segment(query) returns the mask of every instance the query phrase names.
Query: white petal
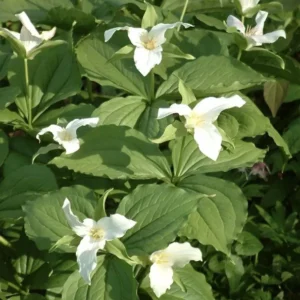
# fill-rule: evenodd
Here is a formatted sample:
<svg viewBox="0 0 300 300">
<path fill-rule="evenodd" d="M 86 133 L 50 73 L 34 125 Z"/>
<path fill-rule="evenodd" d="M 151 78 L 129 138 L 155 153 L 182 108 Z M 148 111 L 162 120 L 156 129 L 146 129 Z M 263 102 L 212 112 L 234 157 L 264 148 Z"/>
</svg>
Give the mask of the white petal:
<svg viewBox="0 0 300 300">
<path fill-rule="evenodd" d="M 172 262 L 172 266 L 182 268 L 192 260 L 194 261 L 198 261 L 202 260 L 202 254 L 200 250 L 200 249 L 192 247 L 189 242 L 181 243 L 174 242 L 169 245 L 164 251 L 164 252 L 168 258 L 169 257 Z"/>
<path fill-rule="evenodd" d="M 264 25 L 266 20 L 268 16 L 268 12 L 264 11 L 259 11 L 256 16 L 255 21 L 256 19 L 256 24 L 257 24 L 253 30 L 255 31 L 257 35 L 262 35 L 263 33 Z"/>
<path fill-rule="evenodd" d="M 29 31 L 31 35 L 33 35 L 37 37 L 39 37 L 39 33 L 36 29 L 35 27 L 30 20 L 26 13 L 26 12 L 23 11 L 22 13 L 14 15 L 17 17 L 18 17 L 21 22 L 25 28 Z"/>
<path fill-rule="evenodd" d="M 60 143 L 64 148 L 66 150 L 66 154 L 71 154 L 79 150 L 80 148 L 80 143 L 78 139 L 76 138 L 72 139 L 74 140 L 66 141 L 59 141 L 59 145 Z"/>
<path fill-rule="evenodd" d="M 134 59 L 136 67 L 143 76 L 146 76 L 151 70 L 153 68 L 160 63 L 162 59 L 162 55 L 161 51 L 162 51 L 161 47 L 159 47 L 153 50 L 148 50 L 144 48 L 138 47 L 135 50 L 134 55 Z"/>
<path fill-rule="evenodd" d="M 157 119 L 161 119 L 173 114 L 178 114 L 181 116 L 183 116 L 188 117 L 190 114 L 192 110 L 191 109 L 188 105 L 184 104 L 173 104 L 168 108 L 159 108 L 158 113 Z"/>
<path fill-rule="evenodd" d="M 43 31 L 40 35 L 40 36 L 42 39 L 43 40 L 47 40 L 45 41 L 52 39 L 53 35 L 54 36 L 56 32 L 56 27 L 53 27 L 51 30 L 47 31 Z"/>
<path fill-rule="evenodd" d="M 86 235 L 88 232 L 90 228 L 83 223 L 79 221 L 78 217 L 74 215 L 71 209 L 71 205 L 69 200 L 66 198 L 64 201 L 62 208 L 65 214 L 67 220 L 69 224 L 72 229 L 77 235 L 82 237 Z"/>
<path fill-rule="evenodd" d="M 185 28 L 194 27 L 193 25 L 187 23 L 179 22 L 175 22 L 177 23 L 169 24 L 165 24 L 161 23 L 156 25 L 150 30 L 149 35 L 154 38 L 157 44 L 158 45 L 162 45 L 166 40 L 165 36 L 165 32 L 169 29 L 171 29 L 176 27 L 179 25 L 181 25 L 185 27 Z"/>
<path fill-rule="evenodd" d="M 227 18 L 227 21 L 226 22 L 228 27 L 234 27 L 243 34 L 245 34 L 245 27 L 243 23 L 237 18 L 231 15 Z"/>
<path fill-rule="evenodd" d="M 167 265 L 154 263 L 151 267 L 150 270 L 149 276 L 150 280 L 150 285 L 154 292 L 157 297 L 159 297 L 163 295 L 171 286 L 173 282 L 173 271 L 171 267 Z"/>
<path fill-rule="evenodd" d="M 258 4 L 260 0 L 239 0 L 241 4 L 242 8 L 242 12 L 246 12 L 245 11 L 254 7 L 258 5 L 256 4 Z"/>
<path fill-rule="evenodd" d="M 228 98 L 223 97 L 217 98 L 213 97 L 205 98 L 194 107 L 193 111 L 202 116 L 206 122 L 215 122 L 219 115 L 223 110 L 235 107 L 241 107 L 246 103 L 240 96 L 236 95 L 233 96 Z"/>
<path fill-rule="evenodd" d="M 27 53 L 28 53 L 33 49 L 42 43 L 43 40 L 38 36 L 35 36 L 31 34 L 27 28 L 23 26 L 21 30 L 20 38 L 25 48 Z"/>
<path fill-rule="evenodd" d="M 105 217 L 101 219 L 97 222 L 97 227 L 103 229 L 105 233 L 104 239 L 109 241 L 114 239 L 119 238 L 125 235 L 126 231 L 130 229 L 135 226 L 136 222 L 125 217 L 119 214 L 114 214 L 109 217 Z"/>
<path fill-rule="evenodd" d="M 48 132 L 51 132 L 53 135 L 54 140 L 55 140 L 59 139 L 58 134 L 59 133 L 63 131 L 63 128 L 57 125 L 51 125 L 47 127 L 42 129 L 36 136 L 36 137 L 40 142 L 40 136 L 43 135 Z"/>
<path fill-rule="evenodd" d="M 103 249 L 105 244 L 105 241 L 95 241 L 89 236 L 85 236 L 81 241 L 76 251 L 77 261 L 79 265 L 79 271 L 81 275 L 86 282 L 90 284 L 91 280 L 90 276 L 92 271 L 96 268 L 97 264 L 97 252 L 99 249 Z"/>
<path fill-rule="evenodd" d="M 140 28 L 138 28 L 128 27 L 128 36 L 130 40 L 133 45 L 139 47 L 143 47 L 144 43 L 143 43 L 146 39 L 147 41 L 148 32 L 147 30 Z"/>
<path fill-rule="evenodd" d="M 67 124 L 66 128 L 69 133 L 73 136 L 76 137 L 76 132 L 79 127 L 86 126 L 88 125 L 92 127 L 96 127 L 99 121 L 99 118 L 97 117 L 95 118 L 89 118 L 79 119 L 75 119 Z"/>
<path fill-rule="evenodd" d="M 254 41 L 256 46 L 263 44 L 268 44 L 276 42 L 280 37 L 286 38 L 286 34 L 284 30 L 278 30 L 276 31 L 259 36 L 260 35 L 255 36 L 251 36 L 251 39 Z"/>
<path fill-rule="evenodd" d="M 127 26 L 123 27 L 118 27 L 110 29 L 105 31 L 104 34 L 105 42 L 109 41 L 116 31 L 123 30 L 128 30 L 129 27 Z"/>
<path fill-rule="evenodd" d="M 207 124 L 204 124 L 200 127 L 196 127 L 194 130 L 194 138 L 199 147 L 200 151 L 205 155 L 211 159 L 215 161 L 216 161 L 218 157 L 221 150 L 222 136 L 214 125 L 210 123 L 205 123 Z"/>
<path fill-rule="evenodd" d="M 0 31 L 3 31 L 12 37 L 12 38 L 20 40 L 20 33 L 8 30 L 9 29 L 4 28 L 0 28 Z"/>
</svg>

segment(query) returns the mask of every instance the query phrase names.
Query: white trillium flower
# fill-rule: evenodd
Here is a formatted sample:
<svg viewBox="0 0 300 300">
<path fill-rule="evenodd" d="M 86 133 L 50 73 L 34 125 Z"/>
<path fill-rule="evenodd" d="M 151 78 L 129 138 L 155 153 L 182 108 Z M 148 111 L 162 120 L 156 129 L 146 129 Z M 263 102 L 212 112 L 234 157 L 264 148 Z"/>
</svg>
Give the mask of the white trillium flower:
<svg viewBox="0 0 300 300">
<path fill-rule="evenodd" d="M 128 230 L 135 226 L 136 222 L 128 219 L 120 214 L 114 214 L 109 217 L 105 217 L 96 222 L 93 219 L 87 218 L 80 222 L 77 216 L 74 215 L 71 209 L 70 201 L 66 198 L 62 207 L 68 222 L 72 229 L 78 236 L 83 237 L 76 251 L 77 261 L 79 265 L 79 272 L 85 281 L 90 284 L 91 280 L 90 276 L 92 271 L 96 268 L 97 262 L 97 253 L 99 249 L 104 249 L 106 241 L 110 241 L 124 236 L 127 230 Z"/>
<path fill-rule="evenodd" d="M 17 16 L 23 25 L 20 33 L 8 30 L 9 29 L 3 28 L 1 30 L 5 31 L 8 35 L 15 39 L 20 41 L 23 45 L 25 49 L 27 54 L 32 50 L 41 44 L 44 40 L 49 40 L 54 36 L 56 31 L 56 27 L 53 28 L 49 31 L 44 31 L 40 33 L 37 30 L 30 20 L 26 13 L 24 12 L 15 15 Z"/>
<path fill-rule="evenodd" d="M 277 30 L 270 33 L 264 34 L 263 31 L 265 22 L 268 16 L 268 12 L 263 11 L 259 11 L 256 17 L 256 26 L 252 28 L 248 27 L 246 28 L 242 22 L 234 16 L 230 15 L 227 19 L 227 26 L 231 27 L 235 27 L 239 32 L 244 35 L 248 42 L 248 48 L 255 46 L 260 46 L 263 44 L 268 44 L 276 42 L 280 37 L 286 38 L 286 34 L 284 30 Z"/>
<path fill-rule="evenodd" d="M 47 127 L 42 129 L 36 136 L 37 139 L 40 140 L 40 136 L 50 131 L 53 135 L 53 139 L 61 145 L 63 146 L 66 151 L 66 154 L 70 154 L 76 152 L 80 147 L 80 143 L 76 132 L 79 127 L 88 125 L 92 127 L 96 127 L 99 121 L 99 118 L 87 118 L 83 119 L 76 119 L 67 124 L 65 128 L 58 125 L 51 125 Z"/>
<path fill-rule="evenodd" d="M 150 285 L 154 292 L 157 297 L 159 297 L 165 293 L 169 289 L 170 289 L 173 282 L 173 268 L 182 268 L 192 260 L 195 261 L 202 261 L 202 255 L 201 251 L 197 248 L 193 247 L 187 242 L 181 244 L 176 242 L 170 244 L 167 248 L 159 251 L 154 252 L 150 257 L 151 262 L 153 263 L 150 269 L 149 277 L 150 279 Z"/>
<path fill-rule="evenodd" d="M 215 125 L 213 124 L 217 119 L 219 115 L 223 110 L 235 107 L 241 107 L 246 103 L 240 96 L 236 95 L 229 98 L 222 97 L 220 98 L 209 97 L 204 99 L 200 102 L 192 109 L 187 104 L 173 104 L 168 108 L 160 108 L 158 112 L 158 119 L 166 117 L 172 114 L 178 114 L 185 117 L 186 121 L 185 126 L 188 130 L 194 132 L 194 138 L 199 147 L 200 151 L 209 158 L 215 161 L 218 157 L 221 150 L 222 137 Z"/>
<path fill-rule="evenodd" d="M 244 13 L 250 9 L 251 9 L 257 6 L 260 0 L 239 0 L 240 4 L 241 4 L 242 12 Z"/>
<path fill-rule="evenodd" d="M 136 67 L 143 76 L 145 76 L 150 72 L 152 68 L 161 63 L 163 50 L 162 45 L 166 42 L 165 33 L 168 29 L 174 28 L 177 26 L 182 25 L 186 28 L 194 26 L 187 23 L 177 22 L 172 24 L 163 24 L 163 23 L 155 25 L 150 31 L 142 28 L 135 28 L 126 26 L 124 27 L 118 27 L 107 30 L 104 34 L 105 42 L 109 41 L 115 32 L 121 30 L 128 30 L 128 36 L 132 44 L 136 46 L 134 54 L 134 59 Z"/>
</svg>

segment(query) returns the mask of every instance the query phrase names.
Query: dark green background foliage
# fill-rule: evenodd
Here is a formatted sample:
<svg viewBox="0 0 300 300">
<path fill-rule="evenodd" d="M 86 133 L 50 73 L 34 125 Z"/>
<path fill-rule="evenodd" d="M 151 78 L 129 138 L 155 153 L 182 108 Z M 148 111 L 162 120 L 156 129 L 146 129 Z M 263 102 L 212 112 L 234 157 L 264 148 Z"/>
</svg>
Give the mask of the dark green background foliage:
<svg viewBox="0 0 300 300">
<path fill-rule="evenodd" d="M 239 16 L 233 0 L 190 0 L 183 21 L 193 24 L 195 28 L 168 31 L 162 63 L 154 68 L 154 83 L 149 76 L 143 77 L 135 68 L 130 47 L 126 32 L 118 32 L 109 43 L 104 43 L 104 31 L 115 26 L 151 27 L 157 23 L 173 23 L 179 20 L 186 1 L 179 0 L 148 0 L 148 4 L 140 0 L 0 0 L 0 21 L 3 27 L 19 32 L 20 24 L 14 14 L 26 11 L 35 25 L 44 31 L 56 25 L 57 32 L 53 40 L 43 44 L 28 63 L 29 83 L 26 87 L 23 60 L 15 54 L 6 40 L 0 38 L 0 299 L 25 300 L 114 300 L 157 299 L 149 285 L 148 255 L 165 247 L 173 241 L 188 241 L 203 252 L 203 262 L 194 262 L 175 272 L 178 279 L 160 300 L 209 300 L 213 299 L 262 300 L 300 299 L 300 232 L 299 228 L 300 192 L 300 0 L 260 1 L 260 8 L 270 13 L 264 31 L 269 32 L 281 28 L 287 32 L 287 38 L 268 45 L 238 54 L 245 41 L 236 33 L 227 33 L 223 22 L 229 14 Z M 92 286 L 87 285 L 80 276 L 75 254 L 77 244 L 69 243 L 72 233 L 61 208 L 65 196 L 71 200 L 73 209 L 80 218 L 99 216 L 106 195 L 105 209 L 108 215 L 116 212 L 136 221 L 137 225 L 121 239 L 122 243 L 111 244 L 106 250 L 98 253 L 98 265 L 92 276 Z M 238 93 L 246 102 L 245 106 L 224 111 L 216 122 L 223 135 L 223 151 L 215 162 L 204 156 L 177 116 L 156 120 L 158 109 L 177 102 L 195 105 L 195 100 L 211 96 L 230 96 Z M 51 142 L 51 135 L 44 136 L 40 145 L 35 137 L 39 130 L 50 125 L 88 117 L 100 117 L 97 128 L 82 128 L 77 131 L 82 144 L 79 152 L 69 155 L 54 147 L 43 152 L 38 150 Z M 146 266 L 132 266 L 129 256 L 138 257 Z M 260 177 L 252 172 L 259 169 Z M 26 101 L 31 101 L 30 112 Z"/>
</svg>

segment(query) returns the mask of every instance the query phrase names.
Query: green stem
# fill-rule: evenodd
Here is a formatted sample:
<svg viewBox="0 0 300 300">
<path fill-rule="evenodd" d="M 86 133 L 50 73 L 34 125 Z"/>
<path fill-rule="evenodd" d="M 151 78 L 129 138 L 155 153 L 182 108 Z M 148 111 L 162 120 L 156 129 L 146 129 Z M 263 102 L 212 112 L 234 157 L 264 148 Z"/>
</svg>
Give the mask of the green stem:
<svg viewBox="0 0 300 300">
<path fill-rule="evenodd" d="M 151 70 L 150 75 L 150 83 L 151 95 L 150 93 L 151 100 L 152 102 L 155 98 L 155 76 L 153 70 Z"/>
<path fill-rule="evenodd" d="M 237 60 L 241 60 L 240 59 L 242 55 L 242 50 L 240 47 L 239 50 L 237 57 Z"/>
<path fill-rule="evenodd" d="M 182 22 L 184 18 L 186 12 L 189 2 L 189 0 L 186 0 L 185 3 L 184 7 L 183 8 L 182 13 L 180 17 L 180 22 Z M 179 25 L 177 29 L 178 33 L 180 30 L 181 25 Z"/>
<path fill-rule="evenodd" d="M 92 87 L 92 83 L 87 77 L 87 89 L 89 97 L 92 102 L 94 101 L 94 97 Z"/>
<path fill-rule="evenodd" d="M 28 59 L 26 58 L 24 58 L 24 64 L 25 82 L 25 97 L 27 105 L 28 115 L 28 124 L 31 128 L 32 124 L 32 113 L 31 100 L 29 94 L 29 80 L 28 63 Z"/>
</svg>

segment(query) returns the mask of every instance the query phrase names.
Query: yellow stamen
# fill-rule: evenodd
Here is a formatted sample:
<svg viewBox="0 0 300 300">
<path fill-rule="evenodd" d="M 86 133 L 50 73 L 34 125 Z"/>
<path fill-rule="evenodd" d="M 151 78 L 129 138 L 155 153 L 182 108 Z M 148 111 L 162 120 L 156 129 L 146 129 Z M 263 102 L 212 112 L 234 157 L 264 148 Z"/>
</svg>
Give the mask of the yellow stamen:
<svg viewBox="0 0 300 300">
<path fill-rule="evenodd" d="M 161 253 L 157 253 L 153 255 L 152 259 L 153 263 L 160 264 L 170 263 L 169 262 L 169 257 L 166 253 L 162 252 Z"/>
<path fill-rule="evenodd" d="M 58 133 L 59 138 L 63 141 L 69 141 L 73 140 L 73 136 L 65 129 L 64 130 Z"/>
<path fill-rule="evenodd" d="M 103 229 L 99 228 L 92 228 L 89 233 L 90 236 L 94 239 L 101 239 L 104 237 L 104 233 L 105 234 Z"/>
<path fill-rule="evenodd" d="M 201 115 L 198 114 L 194 112 L 191 112 L 190 116 L 186 119 L 186 122 L 185 127 L 188 129 L 193 129 L 202 125 L 204 121 Z"/>
<path fill-rule="evenodd" d="M 154 39 L 148 39 L 148 40 L 144 42 L 144 47 L 149 50 L 152 50 L 156 48 L 156 46 L 157 48 L 156 43 Z"/>
</svg>

